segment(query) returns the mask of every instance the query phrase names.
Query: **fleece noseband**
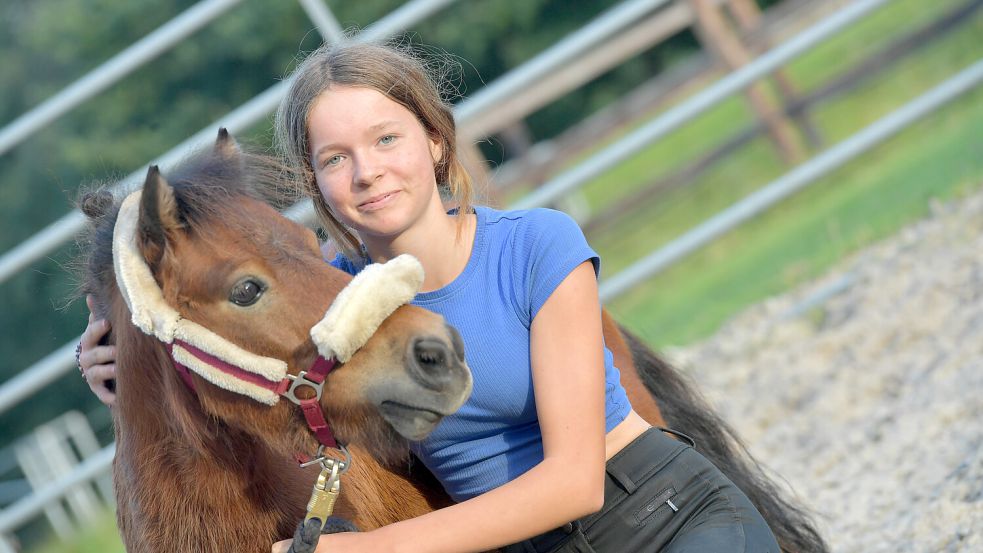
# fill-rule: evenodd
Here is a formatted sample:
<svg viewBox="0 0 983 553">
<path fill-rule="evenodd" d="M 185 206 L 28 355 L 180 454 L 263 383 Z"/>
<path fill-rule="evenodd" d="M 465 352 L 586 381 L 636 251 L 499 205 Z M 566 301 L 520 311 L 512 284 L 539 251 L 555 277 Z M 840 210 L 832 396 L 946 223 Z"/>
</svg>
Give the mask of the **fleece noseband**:
<svg viewBox="0 0 983 553">
<path fill-rule="evenodd" d="M 133 325 L 166 344 L 184 381 L 192 386 L 191 371 L 218 387 L 252 398 L 267 405 L 275 405 L 282 395 L 301 406 L 309 425 L 322 444 L 334 448 L 336 444 L 321 410 L 319 401 L 326 374 L 338 363 L 345 363 L 365 343 L 392 312 L 413 299 L 423 282 L 423 268 L 414 257 L 402 255 L 386 263 L 367 266 L 341 291 L 320 321 L 309 331 L 320 355 L 311 368 L 296 375 L 289 374 L 286 361 L 255 354 L 245 350 L 198 324 L 183 317 L 164 300 L 163 294 L 139 250 L 136 239 L 141 191 L 136 191 L 126 198 L 121 206 L 114 230 L 113 250 L 114 268 L 119 288 L 131 312 Z M 315 398 L 299 399 L 294 391 L 301 386 L 312 387 L 316 393 Z"/>
</svg>

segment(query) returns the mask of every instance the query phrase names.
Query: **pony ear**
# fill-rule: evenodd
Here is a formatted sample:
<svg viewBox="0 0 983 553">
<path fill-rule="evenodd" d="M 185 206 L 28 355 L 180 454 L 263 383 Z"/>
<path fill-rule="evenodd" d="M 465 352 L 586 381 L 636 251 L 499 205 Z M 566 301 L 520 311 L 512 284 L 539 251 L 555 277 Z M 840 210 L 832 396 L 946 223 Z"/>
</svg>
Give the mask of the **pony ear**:
<svg viewBox="0 0 983 553">
<path fill-rule="evenodd" d="M 140 201 L 140 210 L 138 228 L 138 245 L 143 256 L 151 267 L 156 267 L 162 258 L 166 249 L 168 237 L 174 237 L 181 226 L 178 216 L 178 207 L 173 188 L 167 182 L 165 178 L 161 175 L 158 167 L 154 165 L 149 168 Z"/>
<path fill-rule="evenodd" d="M 226 128 L 223 127 L 219 129 L 217 138 L 214 146 L 214 150 L 216 153 L 225 157 L 231 157 L 238 156 L 241 152 L 238 144 L 235 139 L 231 136 Z"/>
<path fill-rule="evenodd" d="M 241 148 L 237 142 L 231 135 L 225 127 L 219 129 L 217 138 L 213 147 L 213 155 L 217 156 L 229 163 L 229 167 L 239 171 L 240 175 L 245 171 L 246 159 Z"/>
</svg>

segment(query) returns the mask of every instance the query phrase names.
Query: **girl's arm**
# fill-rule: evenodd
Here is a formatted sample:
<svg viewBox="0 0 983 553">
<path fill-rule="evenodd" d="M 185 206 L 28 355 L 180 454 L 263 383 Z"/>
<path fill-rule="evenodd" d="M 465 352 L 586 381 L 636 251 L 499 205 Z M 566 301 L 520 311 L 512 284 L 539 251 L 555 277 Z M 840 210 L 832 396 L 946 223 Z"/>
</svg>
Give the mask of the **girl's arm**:
<svg viewBox="0 0 983 553">
<path fill-rule="evenodd" d="M 603 503 L 605 437 L 603 348 L 598 290 L 593 268 L 589 260 L 574 269 L 554 291 L 534 319 L 531 328 L 531 360 L 535 399 L 543 437 L 544 461 L 507 484 L 467 501 L 425 515 L 361 534 L 335 534 L 321 537 L 318 552 L 338 551 L 447 552 L 484 551 L 523 540 L 599 510 Z M 286 551 L 286 542 L 279 542 L 272 551 Z"/>
</svg>

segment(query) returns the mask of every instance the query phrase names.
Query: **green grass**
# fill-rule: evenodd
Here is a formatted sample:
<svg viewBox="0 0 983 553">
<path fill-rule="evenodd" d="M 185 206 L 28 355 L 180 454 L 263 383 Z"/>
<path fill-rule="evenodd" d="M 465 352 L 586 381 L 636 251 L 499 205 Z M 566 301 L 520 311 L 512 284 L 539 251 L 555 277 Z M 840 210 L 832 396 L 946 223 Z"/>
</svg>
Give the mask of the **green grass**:
<svg viewBox="0 0 983 553">
<path fill-rule="evenodd" d="M 108 511 L 99 515 L 96 522 L 72 539 L 64 541 L 53 538 L 36 548 L 32 549 L 29 553 L 126 553 L 117 530 L 115 513 Z"/>
</svg>

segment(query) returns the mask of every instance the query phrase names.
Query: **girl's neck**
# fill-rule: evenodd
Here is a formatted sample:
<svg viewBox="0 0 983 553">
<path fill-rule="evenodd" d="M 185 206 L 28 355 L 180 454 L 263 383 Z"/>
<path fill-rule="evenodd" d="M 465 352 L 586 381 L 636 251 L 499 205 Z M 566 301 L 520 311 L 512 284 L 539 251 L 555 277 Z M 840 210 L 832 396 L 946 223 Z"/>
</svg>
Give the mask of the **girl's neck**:
<svg viewBox="0 0 983 553">
<path fill-rule="evenodd" d="M 476 218 L 474 214 L 463 215 L 464 220 L 459 222 L 458 216 L 444 213 L 442 207 L 439 213 L 429 214 L 420 222 L 392 239 L 363 239 L 371 259 L 376 262 L 384 262 L 402 254 L 410 254 L 417 258 L 423 266 L 425 277 L 421 291 L 427 292 L 436 290 L 448 285 L 463 272 L 469 260 L 473 245 L 476 226 Z"/>
</svg>

